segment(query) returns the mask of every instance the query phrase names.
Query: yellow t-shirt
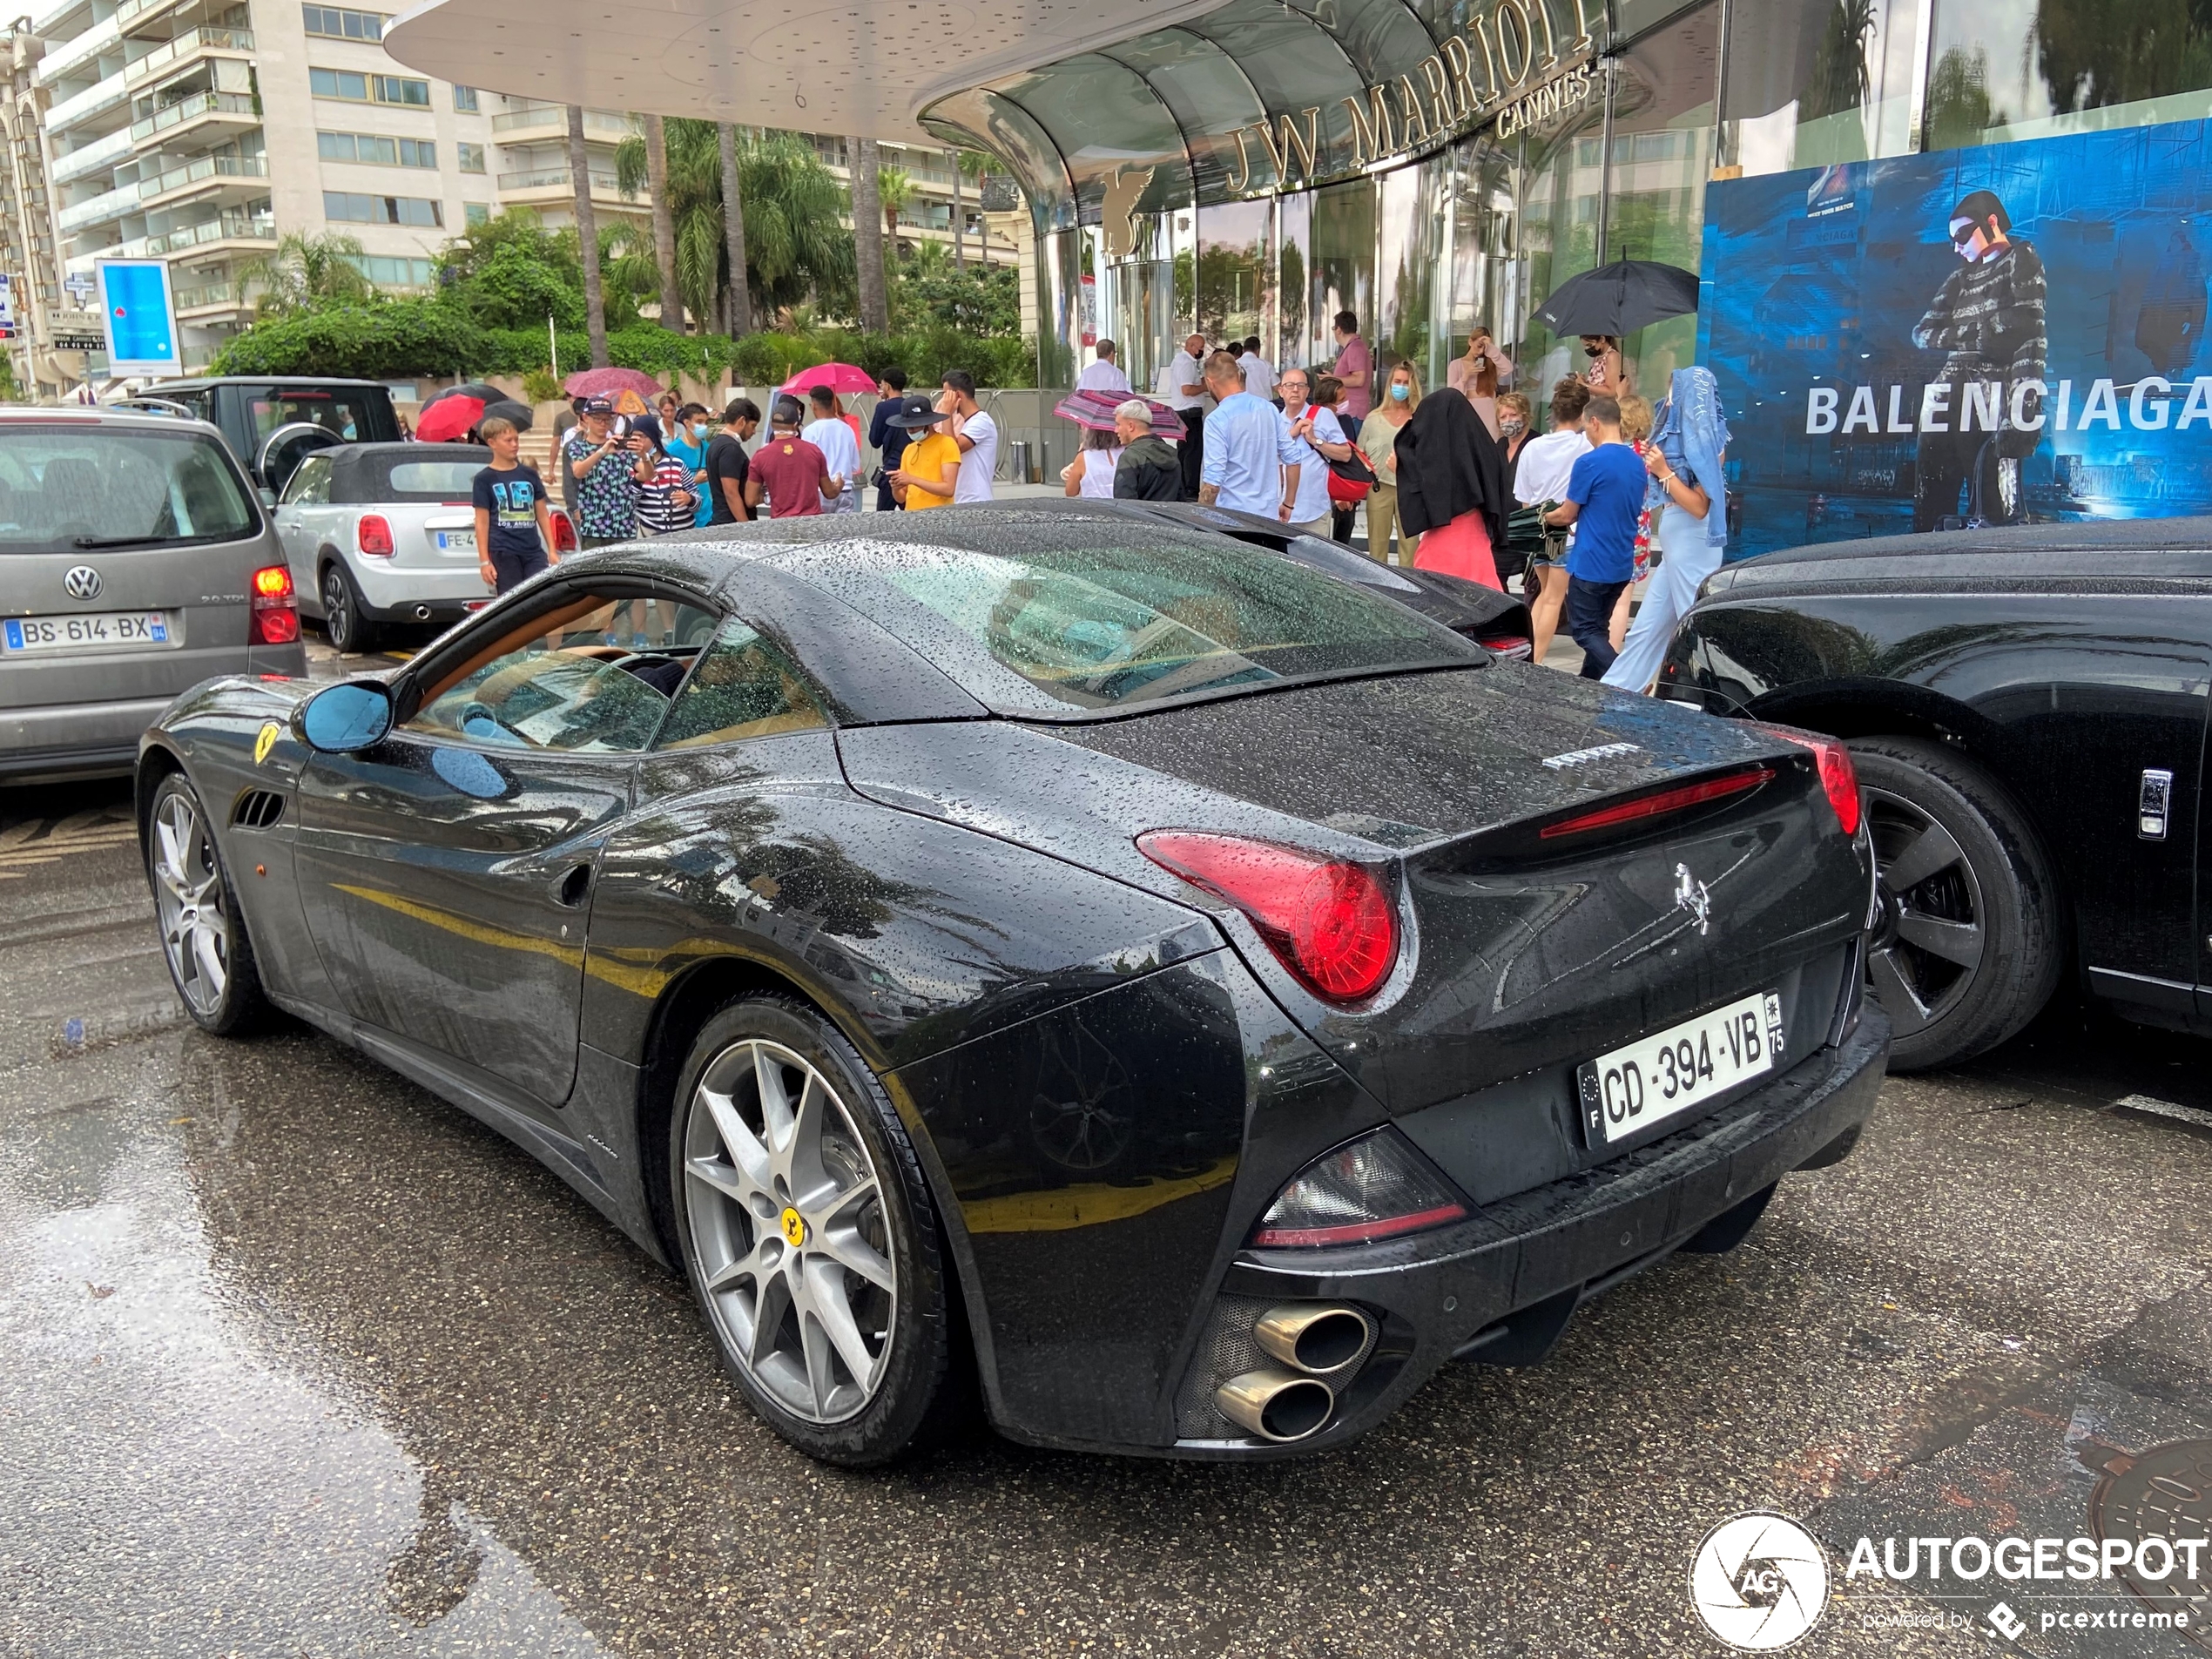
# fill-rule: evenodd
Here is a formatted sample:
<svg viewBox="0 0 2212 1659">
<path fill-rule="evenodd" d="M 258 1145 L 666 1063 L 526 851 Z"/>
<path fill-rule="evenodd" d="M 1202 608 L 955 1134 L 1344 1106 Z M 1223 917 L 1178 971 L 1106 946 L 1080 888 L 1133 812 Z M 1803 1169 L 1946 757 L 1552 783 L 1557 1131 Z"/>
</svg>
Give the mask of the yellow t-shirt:
<svg viewBox="0 0 2212 1659">
<path fill-rule="evenodd" d="M 925 478 L 942 477 L 947 465 L 953 467 L 952 478 L 956 482 L 961 453 L 957 442 L 947 433 L 933 432 L 908 446 L 900 465 L 908 474 Z M 910 483 L 907 488 L 905 509 L 910 511 L 951 505 L 951 495 L 934 496 Z"/>
</svg>

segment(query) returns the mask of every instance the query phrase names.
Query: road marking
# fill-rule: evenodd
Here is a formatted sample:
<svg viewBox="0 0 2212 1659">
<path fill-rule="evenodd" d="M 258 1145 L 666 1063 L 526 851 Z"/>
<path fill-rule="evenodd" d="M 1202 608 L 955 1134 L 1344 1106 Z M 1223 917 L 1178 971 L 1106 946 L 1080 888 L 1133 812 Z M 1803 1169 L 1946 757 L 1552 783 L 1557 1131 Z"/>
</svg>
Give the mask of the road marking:
<svg viewBox="0 0 2212 1659">
<path fill-rule="evenodd" d="M 136 825 L 127 818 L 121 820 L 91 813 L 76 814 L 58 821 L 31 819 L 0 831 L 0 881 L 19 880 L 33 871 L 75 854 L 134 843 Z"/>
<path fill-rule="evenodd" d="M 2212 1134 L 2212 1112 L 2139 1094 L 2132 1094 L 2112 1102 L 2113 1109 L 2160 1117 L 2181 1123 L 2199 1130 Z"/>
</svg>

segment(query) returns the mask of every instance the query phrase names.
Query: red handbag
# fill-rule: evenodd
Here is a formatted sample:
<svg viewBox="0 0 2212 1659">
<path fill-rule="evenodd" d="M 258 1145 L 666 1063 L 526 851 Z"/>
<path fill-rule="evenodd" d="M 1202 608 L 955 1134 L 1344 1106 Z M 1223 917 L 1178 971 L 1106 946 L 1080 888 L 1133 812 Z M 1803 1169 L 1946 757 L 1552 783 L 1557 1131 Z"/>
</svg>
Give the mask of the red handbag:
<svg viewBox="0 0 2212 1659">
<path fill-rule="evenodd" d="M 1326 491 L 1332 502 L 1339 506 L 1354 506 L 1365 501 L 1378 480 L 1372 467 L 1364 454 L 1355 445 L 1345 461 L 1338 461 L 1323 457 L 1330 470 Z M 1317 406 L 1308 404 L 1301 415 L 1310 415 Z"/>
</svg>

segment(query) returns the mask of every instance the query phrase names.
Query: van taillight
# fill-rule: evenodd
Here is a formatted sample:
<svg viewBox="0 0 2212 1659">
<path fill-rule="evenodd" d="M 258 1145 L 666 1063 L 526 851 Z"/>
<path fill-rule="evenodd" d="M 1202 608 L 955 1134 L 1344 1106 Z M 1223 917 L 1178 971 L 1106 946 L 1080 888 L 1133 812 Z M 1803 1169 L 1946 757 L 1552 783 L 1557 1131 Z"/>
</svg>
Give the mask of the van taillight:
<svg viewBox="0 0 2212 1659">
<path fill-rule="evenodd" d="M 252 579 L 249 642 L 255 644 L 286 644 L 300 638 L 300 623 L 293 580 L 287 566 L 277 565 L 258 569 Z"/>
</svg>

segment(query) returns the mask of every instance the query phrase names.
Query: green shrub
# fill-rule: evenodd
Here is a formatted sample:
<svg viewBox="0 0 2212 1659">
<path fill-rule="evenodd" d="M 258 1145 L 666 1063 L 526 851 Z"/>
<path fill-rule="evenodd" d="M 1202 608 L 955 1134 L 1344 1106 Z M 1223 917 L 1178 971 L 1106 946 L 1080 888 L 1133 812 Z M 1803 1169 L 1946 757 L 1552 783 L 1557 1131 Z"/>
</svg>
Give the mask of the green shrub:
<svg viewBox="0 0 2212 1659">
<path fill-rule="evenodd" d="M 554 374 L 550 368 L 542 367 L 526 372 L 522 378 L 525 397 L 533 404 L 547 402 L 559 398 L 562 394 L 561 381 Z"/>
<path fill-rule="evenodd" d="M 482 328 L 432 298 L 410 298 L 359 304 L 343 304 L 259 322 L 229 341 L 211 362 L 209 372 L 219 374 L 314 374 L 375 379 L 457 373 L 496 372 L 509 365 L 490 361 L 494 347 Z"/>
</svg>

